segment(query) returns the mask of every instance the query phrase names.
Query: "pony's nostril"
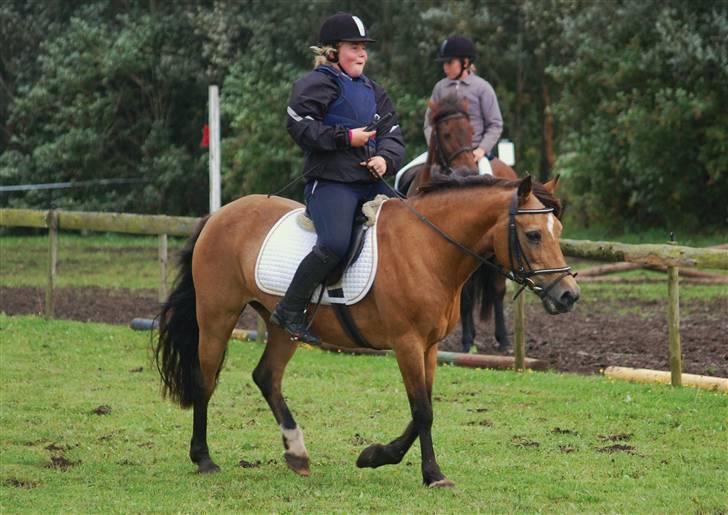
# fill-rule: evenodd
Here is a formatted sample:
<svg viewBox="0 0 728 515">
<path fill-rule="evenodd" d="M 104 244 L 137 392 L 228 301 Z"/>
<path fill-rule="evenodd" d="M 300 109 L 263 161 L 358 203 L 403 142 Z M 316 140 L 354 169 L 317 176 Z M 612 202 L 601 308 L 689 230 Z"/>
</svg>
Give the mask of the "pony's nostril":
<svg viewBox="0 0 728 515">
<path fill-rule="evenodd" d="M 569 291 L 565 291 L 561 296 L 560 300 L 562 304 L 566 306 L 570 306 L 576 301 L 578 297 L 576 297 Z"/>
</svg>

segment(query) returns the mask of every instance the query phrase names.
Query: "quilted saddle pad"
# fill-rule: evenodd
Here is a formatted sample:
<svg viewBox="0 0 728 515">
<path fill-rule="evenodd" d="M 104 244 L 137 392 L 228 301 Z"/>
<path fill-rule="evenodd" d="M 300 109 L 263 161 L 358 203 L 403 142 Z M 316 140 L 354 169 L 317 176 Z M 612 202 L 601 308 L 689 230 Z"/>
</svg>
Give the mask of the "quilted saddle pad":
<svg viewBox="0 0 728 515">
<path fill-rule="evenodd" d="M 297 217 L 305 211 L 303 207 L 285 214 L 269 231 L 259 252 L 256 264 L 255 275 L 258 288 L 267 293 L 279 296 L 284 295 L 301 260 L 310 252 L 316 243 L 317 237 L 315 233 L 302 228 L 297 221 Z M 363 299 L 371 288 L 376 274 L 378 255 L 377 254 L 376 223 L 366 230 L 364 247 L 359 257 L 344 273 L 339 283 L 327 287 L 322 298 L 322 304 L 341 304 L 352 305 Z M 320 292 L 320 286 L 312 296 L 313 302 L 318 299 Z"/>
</svg>

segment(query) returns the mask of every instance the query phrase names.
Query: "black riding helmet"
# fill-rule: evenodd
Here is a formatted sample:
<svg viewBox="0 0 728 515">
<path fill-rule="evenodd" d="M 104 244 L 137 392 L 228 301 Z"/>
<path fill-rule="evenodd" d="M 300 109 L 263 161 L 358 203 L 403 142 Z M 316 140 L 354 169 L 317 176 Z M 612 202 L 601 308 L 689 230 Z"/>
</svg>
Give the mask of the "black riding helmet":
<svg viewBox="0 0 728 515">
<path fill-rule="evenodd" d="M 320 27 L 319 38 L 319 42 L 324 45 L 333 45 L 338 42 L 344 41 L 349 42 L 375 42 L 375 40 L 369 37 L 365 26 L 360 18 L 349 13 L 339 12 L 325 20 Z"/>
<path fill-rule="evenodd" d="M 460 36 L 452 36 L 444 41 L 439 48 L 437 60 L 439 62 L 449 61 L 450 59 L 457 58 L 469 58 L 472 62 L 476 57 L 476 52 L 474 44 L 467 38 Z"/>
</svg>

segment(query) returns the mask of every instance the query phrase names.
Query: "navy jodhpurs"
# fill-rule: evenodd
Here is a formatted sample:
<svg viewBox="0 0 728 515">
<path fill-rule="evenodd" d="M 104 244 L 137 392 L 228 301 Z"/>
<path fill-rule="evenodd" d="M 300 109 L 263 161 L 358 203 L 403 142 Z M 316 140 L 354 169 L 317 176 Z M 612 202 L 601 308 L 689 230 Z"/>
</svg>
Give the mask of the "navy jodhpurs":
<svg viewBox="0 0 728 515">
<path fill-rule="evenodd" d="M 364 202 L 372 199 L 380 193 L 391 197 L 393 193 L 380 181 L 365 183 L 347 183 L 318 179 L 310 181 L 305 185 L 304 194 L 308 214 L 314 223 L 317 234 L 317 246 L 326 248 L 334 253 L 341 259 L 345 256 L 350 244 L 354 220 Z"/>
</svg>

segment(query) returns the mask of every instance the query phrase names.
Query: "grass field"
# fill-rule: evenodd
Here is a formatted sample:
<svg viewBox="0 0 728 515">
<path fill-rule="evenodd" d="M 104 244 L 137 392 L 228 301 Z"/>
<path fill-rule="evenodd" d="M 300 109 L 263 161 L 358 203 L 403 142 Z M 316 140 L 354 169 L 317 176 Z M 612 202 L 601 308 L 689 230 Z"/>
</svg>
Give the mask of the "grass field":
<svg viewBox="0 0 728 515">
<path fill-rule="evenodd" d="M 358 454 L 368 443 L 387 441 L 399 434 L 408 420 L 405 395 L 395 362 L 388 358 L 334 355 L 302 347 L 289 366 L 284 387 L 290 406 L 305 432 L 312 463 L 312 477 L 300 478 L 285 469 L 278 427 L 249 375 L 263 348 L 251 343 L 233 342 L 210 412 L 210 447 L 223 472 L 210 476 L 197 476 L 187 457 L 192 415 L 158 398 L 158 379 L 149 358 L 149 335 L 121 327 L 0 315 L 0 375 L 3 381 L 0 402 L 0 510 L 4 512 L 296 512 L 421 512 L 724 513 L 728 508 L 728 396 L 707 391 L 611 382 L 603 378 L 550 373 L 513 373 L 440 367 L 436 383 L 434 441 L 442 470 L 458 485 L 454 490 L 434 491 L 422 488 L 417 445 L 400 465 L 364 471 L 353 466 Z M 253 466 L 244 469 L 237 465 L 242 459 Z"/>
</svg>

